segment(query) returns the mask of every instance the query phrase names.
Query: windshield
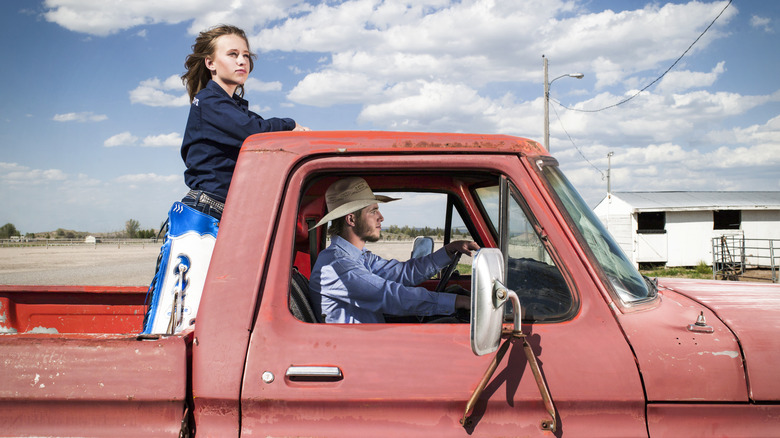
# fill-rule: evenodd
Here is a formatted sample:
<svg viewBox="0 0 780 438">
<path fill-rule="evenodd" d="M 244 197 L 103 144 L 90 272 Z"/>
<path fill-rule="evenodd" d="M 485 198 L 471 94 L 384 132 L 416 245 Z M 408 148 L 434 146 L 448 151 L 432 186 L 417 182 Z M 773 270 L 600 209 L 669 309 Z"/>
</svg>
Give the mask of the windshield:
<svg viewBox="0 0 780 438">
<path fill-rule="evenodd" d="M 579 231 L 584 241 L 590 249 L 620 299 L 625 303 L 630 304 L 653 298 L 656 294 L 655 288 L 648 284 L 613 239 L 602 223 L 585 203 L 571 184 L 555 165 L 544 165 L 544 161 L 539 161 L 542 172 L 550 186 L 557 195 L 562 205 Z"/>
</svg>

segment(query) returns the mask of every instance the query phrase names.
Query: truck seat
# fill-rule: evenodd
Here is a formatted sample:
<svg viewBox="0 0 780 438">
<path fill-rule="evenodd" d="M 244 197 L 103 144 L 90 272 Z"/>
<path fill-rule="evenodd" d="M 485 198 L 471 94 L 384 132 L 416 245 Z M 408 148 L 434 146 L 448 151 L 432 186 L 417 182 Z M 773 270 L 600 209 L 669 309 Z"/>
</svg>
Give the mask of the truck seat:
<svg viewBox="0 0 780 438">
<path fill-rule="evenodd" d="M 308 297 L 308 279 L 293 265 L 290 284 L 290 288 L 288 302 L 289 309 L 296 318 L 304 322 L 312 323 L 321 322 L 320 318 L 315 313 Z"/>
<path fill-rule="evenodd" d="M 295 235 L 295 264 L 304 275 L 310 275 L 311 269 L 315 263 L 318 252 L 325 243 L 325 227 L 320 227 L 313 230 L 309 230 L 326 214 L 323 211 L 326 207 L 323 199 L 315 199 L 303 204 L 298 212 Z"/>
</svg>

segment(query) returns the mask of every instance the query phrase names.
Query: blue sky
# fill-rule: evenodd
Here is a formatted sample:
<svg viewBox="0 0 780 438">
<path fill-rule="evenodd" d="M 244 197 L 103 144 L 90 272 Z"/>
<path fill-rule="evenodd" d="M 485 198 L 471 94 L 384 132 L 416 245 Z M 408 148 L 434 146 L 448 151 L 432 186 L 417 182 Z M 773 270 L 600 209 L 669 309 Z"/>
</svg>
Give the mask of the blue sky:
<svg viewBox="0 0 780 438">
<path fill-rule="evenodd" d="M 1 71 L 0 126 L 0 224 L 11 222 L 23 233 L 49 231 L 59 228 L 96 232 L 122 230 L 127 219 L 137 219 L 143 228 L 158 227 L 171 204 L 185 193 L 179 148 L 189 107 L 178 77 L 196 33 L 220 22 L 244 27 L 259 58 L 245 93 L 253 109 L 265 116 L 291 117 L 315 130 L 357 129 L 502 133 L 543 140 L 542 53 L 548 57 L 550 78 L 581 71 L 584 79 L 560 78 L 551 87 L 550 133 L 552 153 L 591 206 L 604 196 L 608 152 L 612 152 L 612 188 L 616 191 L 663 190 L 780 190 L 780 26 L 780 2 L 756 0 L 671 2 L 576 0 L 536 0 L 517 2 L 470 0 L 302 2 L 293 0 L 247 0 L 228 7 L 222 2 L 140 0 L 111 4 L 102 0 L 6 0 L 0 5 L 6 64 Z M 723 10 L 721 17 L 665 77 L 626 104 L 598 112 L 572 111 L 561 106 L 588 111 L 607 107 L 632 95 L 665 72 Z"/>
</svg>

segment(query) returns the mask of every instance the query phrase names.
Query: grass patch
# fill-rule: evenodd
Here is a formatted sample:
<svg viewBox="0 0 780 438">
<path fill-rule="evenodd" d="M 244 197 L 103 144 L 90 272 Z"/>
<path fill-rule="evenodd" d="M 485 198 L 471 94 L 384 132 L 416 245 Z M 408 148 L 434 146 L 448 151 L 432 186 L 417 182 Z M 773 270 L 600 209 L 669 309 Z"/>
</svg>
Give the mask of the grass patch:
<svg viewBox="0 0 780 438">
<path fill-rule="evenodd" d="M 644 275 L 651 278 L 656 277 L 675 277 L 682 278 L 705 279 L 712 279 L 712 268 L 701 261 L 696 267 L 666 267 L 660 266 L 650 267 L 646 267 L 646 269 L 640 269 L 640 272 Z"/>
</svg>

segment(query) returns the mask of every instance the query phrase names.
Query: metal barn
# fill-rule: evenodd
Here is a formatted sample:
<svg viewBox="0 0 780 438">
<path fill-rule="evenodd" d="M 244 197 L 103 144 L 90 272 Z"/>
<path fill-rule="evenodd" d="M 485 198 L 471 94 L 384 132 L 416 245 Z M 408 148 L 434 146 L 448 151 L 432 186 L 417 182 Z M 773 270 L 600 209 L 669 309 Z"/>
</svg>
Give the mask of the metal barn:
<svg viewBox="0 0 780 438">
<path fill-rule="evenodd" d="M 635 265 L 642 263 L 659 263 L 670 267 L 679 266 L 694 266 L 702 262 L 712 266 L 714 253 L 719 258 L 718 250 L 714 242 L 738 239 L 742 242 L 751 242 L 755 239 L 768 240 L 768 244 L 778 246 L 774 251 L 775 259 L 780 255 L 780 208 L 780 191 L 686 192 L 675 192 L 614 192 L 608 195 L 595 207 L 594 211 Z M 776 262 L 757 260 L 768 257 L 769 249 L 743 254 L 747 263 L 755 265 L 763 265 Z"/>
</svg>

